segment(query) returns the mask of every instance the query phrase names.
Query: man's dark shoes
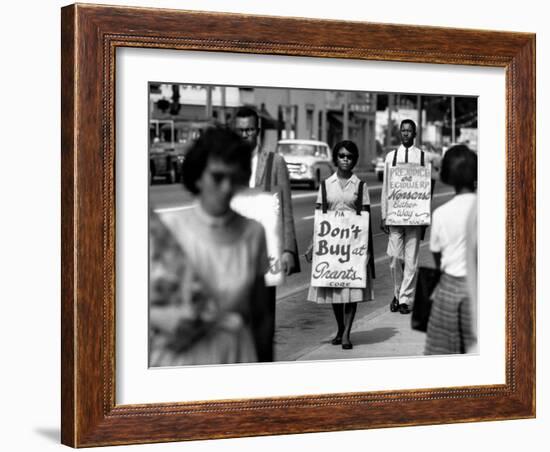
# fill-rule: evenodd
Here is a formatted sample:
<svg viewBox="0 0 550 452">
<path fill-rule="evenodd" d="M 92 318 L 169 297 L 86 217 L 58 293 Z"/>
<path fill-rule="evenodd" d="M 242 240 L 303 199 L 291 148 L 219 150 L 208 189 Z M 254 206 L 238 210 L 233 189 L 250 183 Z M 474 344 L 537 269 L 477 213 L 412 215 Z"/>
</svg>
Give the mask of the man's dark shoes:
<svg viewBox="0 0 550 452">
<path fill-rule="evenodd" d="M 338 345 L 342 344 L 342 337 L 340 336 L 336 336 L 331 340 L 331 344 L 334 345 Z"/>
<path fill-rule="evenodd" d="M 398 301 L 397 298 L 394 297 L 390 304 L 390 311 L 392 312 L 396 312 L 399 310 L 399 306 L 400 306 Z"/>
<path fill-rule="evenodd" d="M 404 303 L 400 304 L 399 305 L 399 312 L 402 314 L 407 314 L 411 313 L 411 309 L 408 304 Z"/>
</svg>

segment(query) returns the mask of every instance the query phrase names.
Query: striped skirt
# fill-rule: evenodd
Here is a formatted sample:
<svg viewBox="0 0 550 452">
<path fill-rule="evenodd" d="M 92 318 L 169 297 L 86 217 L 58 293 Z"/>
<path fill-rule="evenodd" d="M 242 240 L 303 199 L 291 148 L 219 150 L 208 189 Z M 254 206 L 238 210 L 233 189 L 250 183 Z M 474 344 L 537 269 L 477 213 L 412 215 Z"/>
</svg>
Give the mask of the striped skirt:
<svg viewBox="0 0 550 452">
<path fill-rule="evenodd" d="M 455 354 L 463 353 L 474 343 L 471 310 L 467 286 L 466 277 L 456 277 L 443 273 L 431 297 L 433 302 L 428 323 L 425 351 L 425 355 Z"/>
</svg>

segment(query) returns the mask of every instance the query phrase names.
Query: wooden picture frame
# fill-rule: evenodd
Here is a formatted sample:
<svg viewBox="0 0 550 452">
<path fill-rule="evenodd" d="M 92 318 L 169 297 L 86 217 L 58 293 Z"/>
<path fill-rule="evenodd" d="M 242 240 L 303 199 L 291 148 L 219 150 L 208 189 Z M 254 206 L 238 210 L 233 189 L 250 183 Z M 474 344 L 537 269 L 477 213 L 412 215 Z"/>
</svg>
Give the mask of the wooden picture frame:
<svg viewBox="0 0 550 452">
<path fill-rule="evenodd" d="M 533 34 L 273 17 L 75 4 L 62 8 L 62 381 L 62 443 L 76 447 L 189 440 L 493 420 L 535 417 L 535 38 Z M 134 47 L 226 52 L 498 67 L 506 69 L 506 384 L 482 386 L 334 394 L 307 396 L 134 405 L 115 404 L 115 95 L 115 52 L 118 47 Z"/>
</svg>

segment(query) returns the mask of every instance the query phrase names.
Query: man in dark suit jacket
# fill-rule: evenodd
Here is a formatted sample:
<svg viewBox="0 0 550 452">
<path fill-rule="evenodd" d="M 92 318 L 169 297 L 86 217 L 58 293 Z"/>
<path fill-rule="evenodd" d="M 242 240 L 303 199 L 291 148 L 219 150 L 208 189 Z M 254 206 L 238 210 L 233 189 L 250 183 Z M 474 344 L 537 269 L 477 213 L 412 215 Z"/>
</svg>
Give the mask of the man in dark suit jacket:
<svg viewBox="0 0 550 452">
<path fill-rule="evenodd" d="M 237 133 L 253 147 L 252 164 L 252 173 L 250 181 L 250 187 L 262 187 L 263 191 L 280 192 L 280 197 L 282 217 L 282 236 L 283 250 L 281 258 L 281 263 L 283 270 L 287 276 L 300 271 L 299 260 L 292 207 L 290 182 L 285 160 L 278 154 L 262 149 L 258 139 L 260 132 L 260 123 L 258 114 L 254 109 L 247 107 L 242 107 L 236 111 L 234 126 Z M 273 341 L 275 326 L 275 308 L 276 292 L 275 287 L 269 287 L 269 305 L 266 313 L 261 314 L 270 318 L 262 320 L 262 332 L 252 327 L 260 345 L 258 351 L 258 358 L 260 362 L 273 362 Z"/>
</svg>

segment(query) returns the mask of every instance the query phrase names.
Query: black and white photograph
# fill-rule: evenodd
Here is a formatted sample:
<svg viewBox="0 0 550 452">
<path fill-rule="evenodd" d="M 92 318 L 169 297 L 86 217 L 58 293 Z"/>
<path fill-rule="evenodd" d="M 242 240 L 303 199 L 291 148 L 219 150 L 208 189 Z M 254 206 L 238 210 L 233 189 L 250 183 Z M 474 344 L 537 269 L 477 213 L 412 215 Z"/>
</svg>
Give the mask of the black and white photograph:
<svg viewBox="0 0 550 452">
<path fill-rule="evenodd" d="M 546 451 L 550 420 L 548 303 L 543 300 L 550 289 L 545 250 L 550 250 L 549 179 L 543 175 L 550 162 L 550 136 L 544 128 L 550 119 L 550 29 L 543 1 L 493 3 L 465 0 L 448 9 L 439 1 L 410 2 L 195 0 L 38 1 L 6 3 L 2 30 L 4 63 L 3 195 L 3 389 L 4 425 L 1 450 L 59 452 L 68 447 L 147 452 L 327 452 L 379 450 L 411 452 L 473 452 L 488 441 L 497 452 Z"/>
<path fill-rule="evenodd" d="M 148 85 L 149 321 L 149 367 L 285 362 L 465 354 L 477 354 L 477 274 L 478 98 L 472 95 L 328 90 L 278 87 L 216 85 L 151 81 Z"/>
</svg>

